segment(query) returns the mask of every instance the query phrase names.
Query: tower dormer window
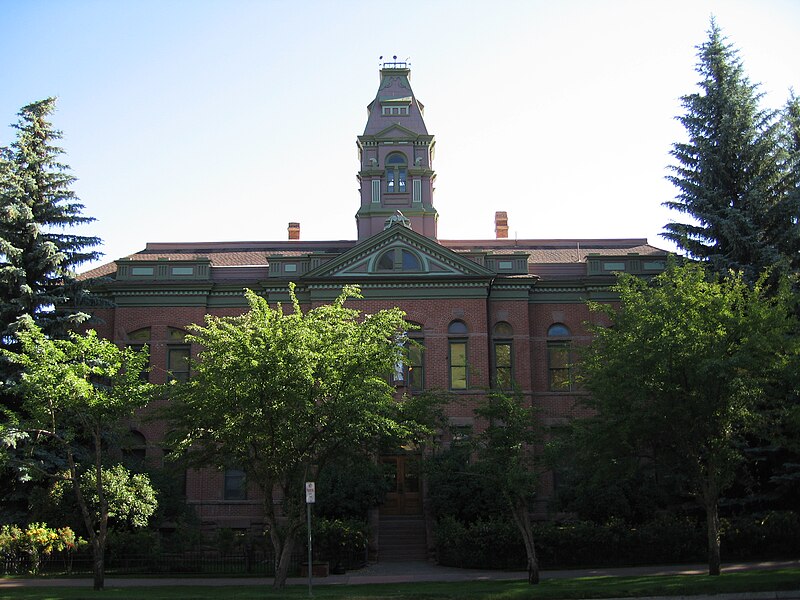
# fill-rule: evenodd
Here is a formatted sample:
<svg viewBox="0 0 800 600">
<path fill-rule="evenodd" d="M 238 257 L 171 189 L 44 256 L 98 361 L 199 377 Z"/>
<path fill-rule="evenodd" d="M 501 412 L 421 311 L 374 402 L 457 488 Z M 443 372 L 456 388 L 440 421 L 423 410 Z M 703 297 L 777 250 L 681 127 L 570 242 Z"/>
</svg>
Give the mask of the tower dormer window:
<svg viewBox="0 0 800 600">
<path fill-rule="evenodd" d="M 407 158 L 401 153 L 393 153 L 387 156 L 385 163 L 386 171 L 386 177 L 387 193 L 403 193 L 407 191 Z"/>
<path fill-rule="evenodd" d="M 385 116 L 407 116 L 409 113 L 409 106 L 382 106 L 382 114 Z"/>
</svg>

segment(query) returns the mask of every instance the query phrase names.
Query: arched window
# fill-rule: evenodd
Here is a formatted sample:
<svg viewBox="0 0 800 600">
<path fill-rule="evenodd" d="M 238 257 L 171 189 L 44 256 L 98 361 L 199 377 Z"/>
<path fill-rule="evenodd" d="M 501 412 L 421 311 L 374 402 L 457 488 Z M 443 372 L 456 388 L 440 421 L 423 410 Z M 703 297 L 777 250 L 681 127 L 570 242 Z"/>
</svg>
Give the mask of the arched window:
<svg viewBox="0 0 800 600">
<path fill-rule="evenodd" d="M 572 364 L 570 330 L 565 324 L 557 323 L 550 326 L 547 333 L 548 379 L 548 386 L 550 391 L 571 391 L 573 387 L 572 378 Z"/>
<path fill-rule="evenodd" d="M 397 152 L 388 155 L 385 161 L 387 193 L 399 193 L 406 192 L 407 188 L 406 179 L 407 181 L 407 158 L 401 153 Z"/>
<path fill-rule="evenodd" d="M 139 329 L 135 330 L 128 333 L 126 337 L 129 342 L 129 345 L 134 345 L 138 344 L 142 345 L 147 342 L 151 341 L 151 331 L 149 327 Z"/>
<path fill-rule="evenodd" d="M 453 320 L 448 327 L 448 336 L 449 350 L 448 354 L 449 370 L 449 388 L 453 390 L 463 390 L 468 388 L 468 380 L 469 374 L 468 370 L 467 339 L 468 329 L 465 323 L 459 320 Z"/>
<path fill-rule="evenodd" d="M 513 386 L 513 343 L 512 339 L 513 335 L 513 328 L 506 322 L 498 322 L 495 326 L 493 332 L 493 365 L 494 369 L 493 382 L 496 387 L 503 390 L 510 390 Z"/>
<path fill-rule="evenodd" d="M 406 249 L 398 248 L 392 248 L 383 253 L 379 258 L 376 264 L 376 270 L 381 271 L 413 272 L 422 270 L 421 262 L 418 256 L 414 253 Z"/>
<path fill-rule="evenodd" d="M 147 451 L 147 444 L 145 436 L 137 430 L 130 430 L 123 446 L 123 454 L 129 461 L 134 463 L 134 466 L 140 466 L 145 462 Z"/>
</svg>

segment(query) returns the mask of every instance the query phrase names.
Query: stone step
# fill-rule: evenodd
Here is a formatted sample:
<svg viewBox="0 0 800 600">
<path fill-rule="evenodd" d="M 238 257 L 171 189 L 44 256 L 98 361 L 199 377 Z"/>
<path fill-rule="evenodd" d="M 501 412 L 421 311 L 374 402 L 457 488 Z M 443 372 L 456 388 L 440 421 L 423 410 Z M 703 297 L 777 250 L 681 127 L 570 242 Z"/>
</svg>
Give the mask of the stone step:
<svg viewBox="0 0 800 600">
<path fill-rule="evenodd" d="M 427 549 L 425 523 L 423 517 L 381 517 L 380 522 L 379 555 L 379 561 L 389 562 L 394 561 L 427 560 Z"/>
</svg>

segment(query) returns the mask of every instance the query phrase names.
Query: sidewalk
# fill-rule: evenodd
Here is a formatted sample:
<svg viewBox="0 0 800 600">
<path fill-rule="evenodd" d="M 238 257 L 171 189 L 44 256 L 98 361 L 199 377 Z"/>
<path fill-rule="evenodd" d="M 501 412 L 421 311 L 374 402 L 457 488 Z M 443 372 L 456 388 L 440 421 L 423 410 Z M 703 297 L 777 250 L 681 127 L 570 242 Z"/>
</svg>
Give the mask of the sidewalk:
<svg viewBox="0 0 800 600">
<path fill-rule="evenodd" d="M 338 585 L 374 584 L 441 581 L 522 580 L 528 578 L 525 571 L 474 570 L 440 566 L 425 562 L 387 562 L 373 564 L 359 570 L 312 580 L 313 585 Z M 105 583 L 107 588 L 166 586 L 270 586 L 273 578 L 257 577 L 218 578 L 196 577 L 132 578 L 107 577 Z M 541 571 L 541 580 L 600 576 L 676 575 L 703 574 L 708 568 L 704 564 L 657 566 Z M 24 587 L 47 587 L 52 586 L 91 587 L 91 578 L 36 578 L 0 579 L 0 591 L 11 588 Z M 723 565 L 722 572 L 800 567 L 800 560 L 751 563 L 732 563 Z M 778 595 L 775 591 L 757 595 L 749 594 L 746 598 L 767 598 L 800 599 L 800 580 L 797 592 L 784 592 Z M 308 578 L 289 578 L 286 585 L 308 585 Z"/>
</svg>

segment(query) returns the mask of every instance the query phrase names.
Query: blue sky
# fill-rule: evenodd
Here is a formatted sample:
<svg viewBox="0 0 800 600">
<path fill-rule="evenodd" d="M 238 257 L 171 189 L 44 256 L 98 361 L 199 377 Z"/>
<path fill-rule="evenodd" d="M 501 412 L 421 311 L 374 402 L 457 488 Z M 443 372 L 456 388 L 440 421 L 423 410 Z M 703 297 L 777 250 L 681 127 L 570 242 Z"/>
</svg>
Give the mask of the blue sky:
<svg viewBox="0 0 800 600">
<path fill-rule="evenodd" d="M 494 211 L 508 211 L 511 238 L 647 237 L 655 246 L 670 247 L 657 236 L 673 215 L 660 204 L 676 195 L 667 180 L 671 144 L 682 139 L 680 96 L 696 90 L 696 46 L 706 39 L 711 14 L 738 49 L 750 80 L 761 83 L 765 107 L 781 108 L 791 87 L 800 94 L 800 3 L 795 0 L 545 1 L 407 0 L 401 3 L 243 0 L 196 1 L 0 0 L 0 53 L 4 57 L 0 89 L 0 146 L 12 142 L 17 110 L 25 104 L 54 94 L 60 99 L 53 123 L 65 133 L 62 143 L 87 215 L 98 219 L 84 231 L 103 237 L 107 261 L 141 250 L 147 241 L 285 240 L 288 221 L 300 221 L 303 239 L 355 239 L 358 202 L 356 138 L 366 125 L 366 106 L 377 93 L 379 55 L 411 60 L 413 90 L 426 107 L 426 126 L 436 137 L 437 203 L 440 239 L 492 239 Z"/>
</svg>

